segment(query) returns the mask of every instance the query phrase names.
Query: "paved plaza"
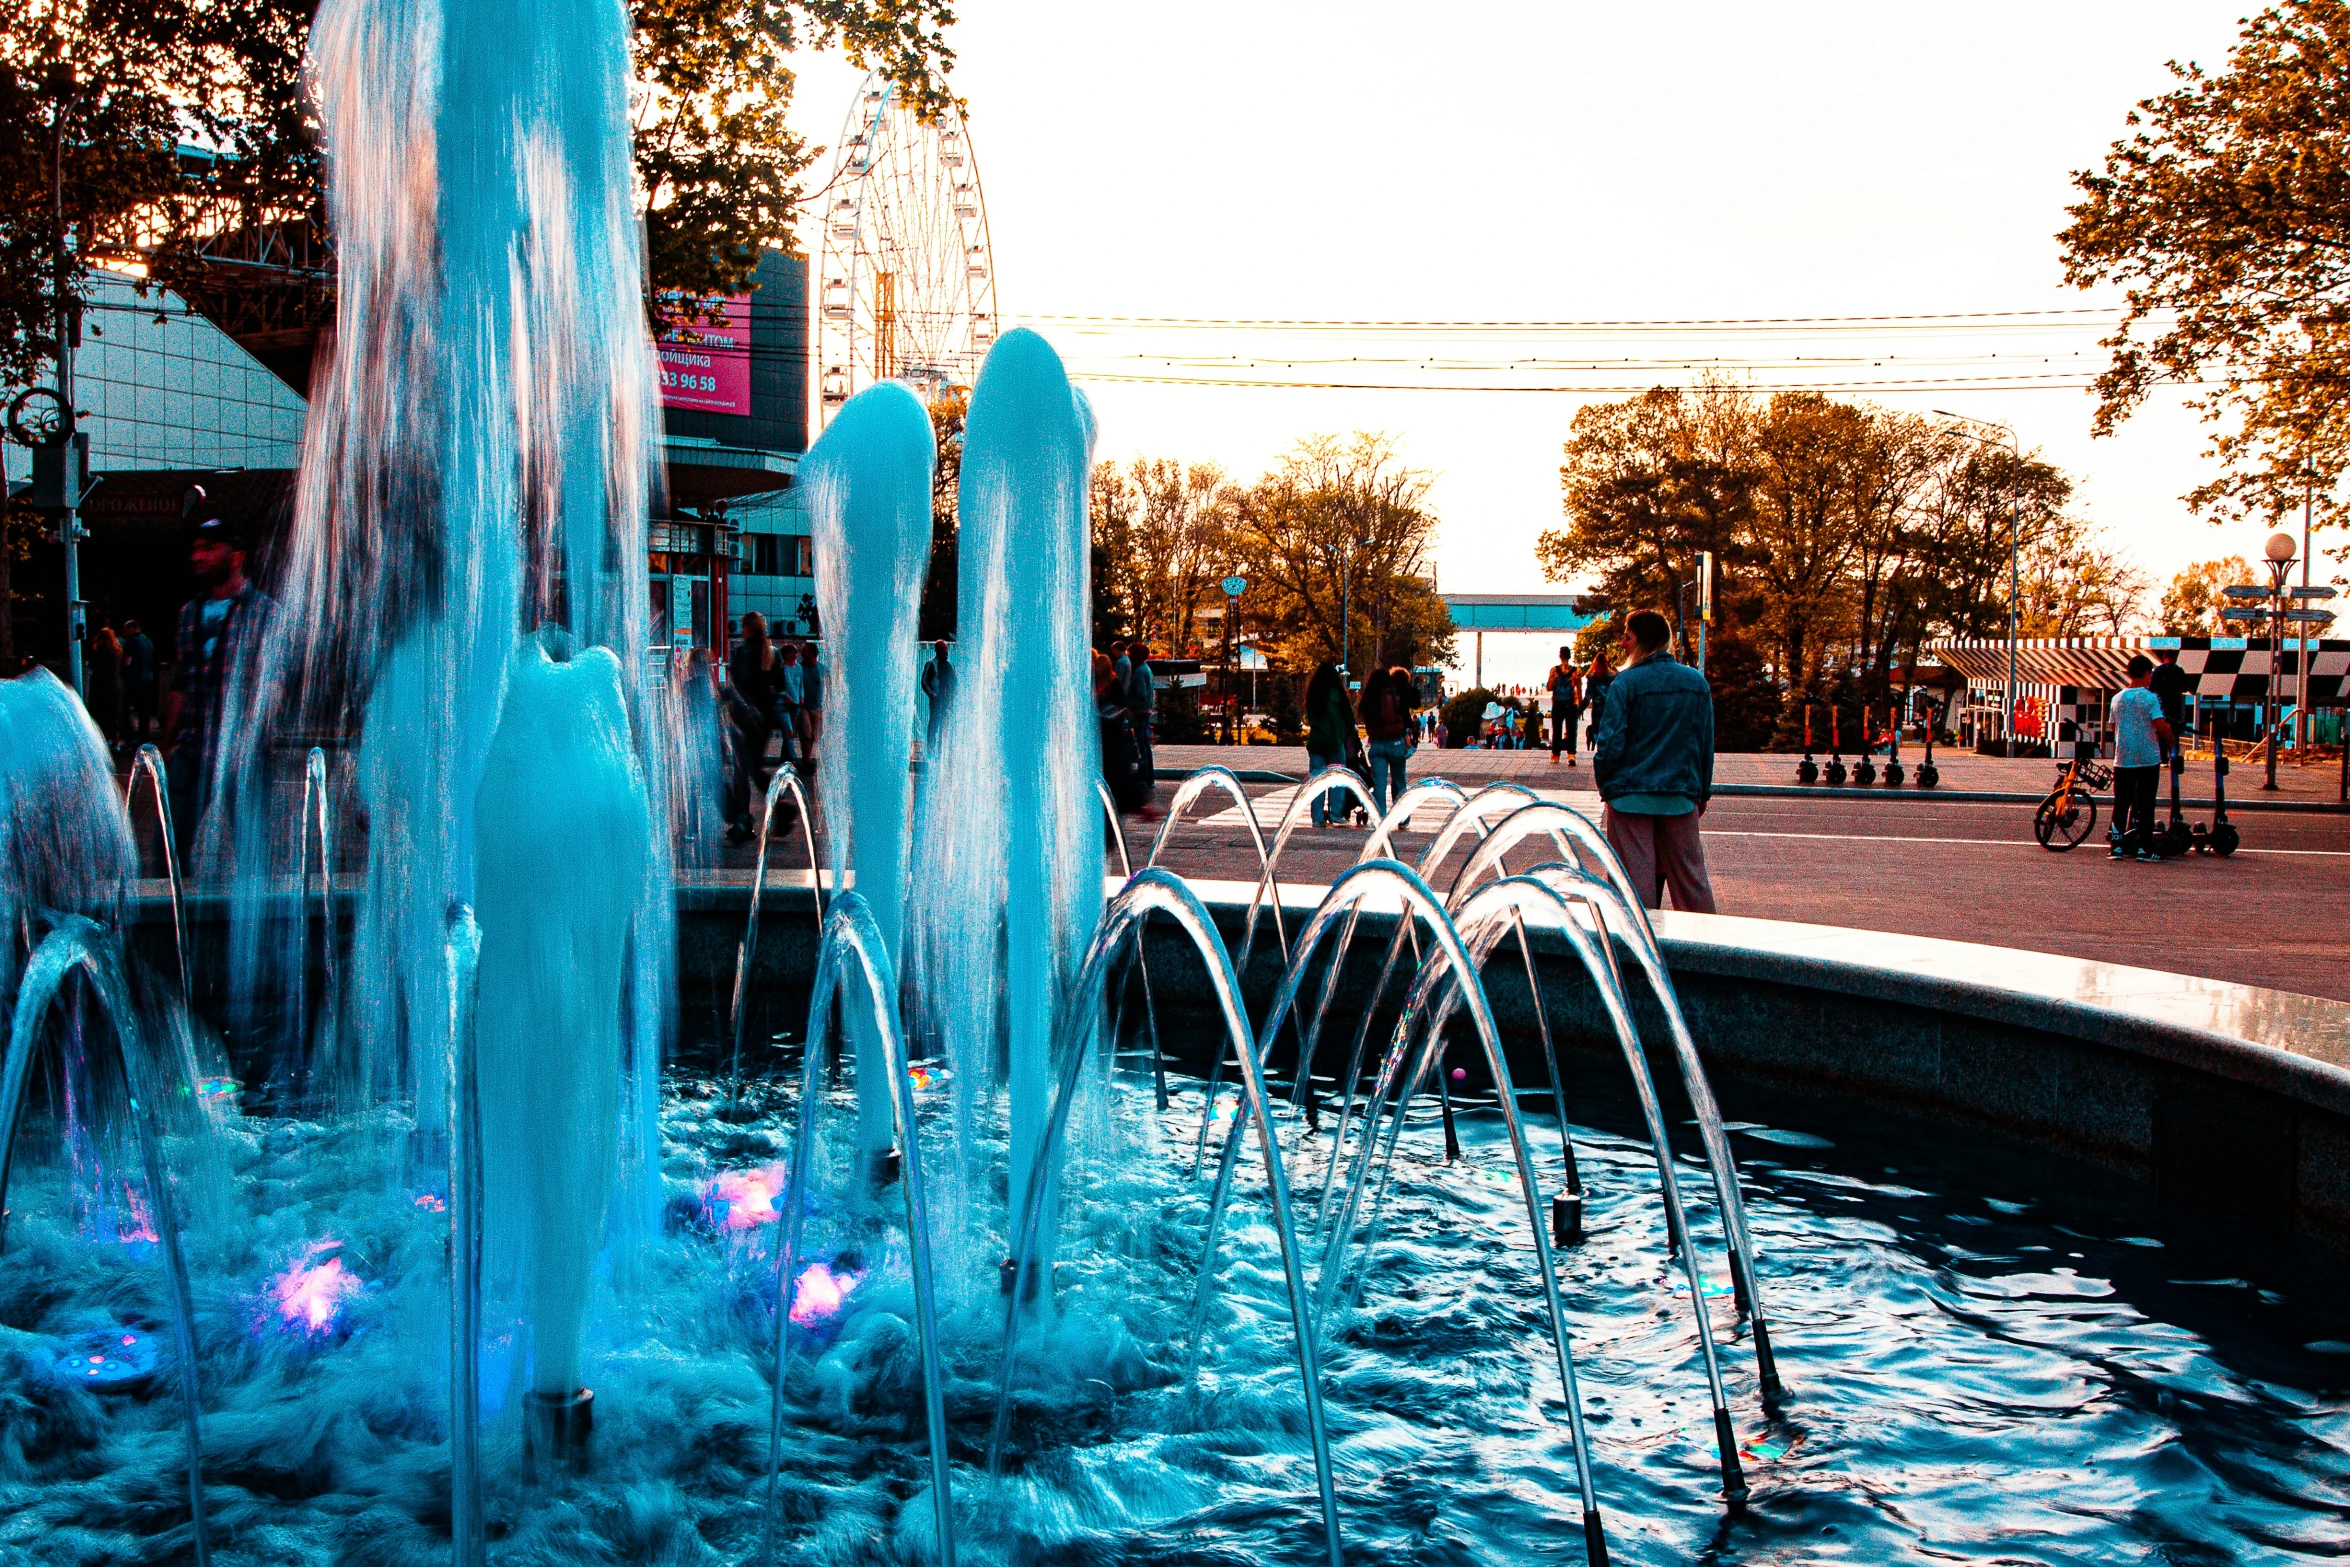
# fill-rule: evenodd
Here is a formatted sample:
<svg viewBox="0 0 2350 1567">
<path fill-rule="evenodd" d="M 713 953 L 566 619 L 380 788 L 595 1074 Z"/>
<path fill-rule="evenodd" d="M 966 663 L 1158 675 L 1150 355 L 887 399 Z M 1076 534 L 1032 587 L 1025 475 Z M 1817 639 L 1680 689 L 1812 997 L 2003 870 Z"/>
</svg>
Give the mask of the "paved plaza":
<svg viewBox="0 0 2350 1567">
<path fill-rule="evenodd" d="M 1938 792 L 1881 790 L 1868 798 L 1720 795 L 1705 819 L 1708 857 L 1721 912 L 1953 938 L 2162 969 L 2350 1000 L 2350 812 L 2248 810 L 2237 817 L 2245 846 L 2228 861 L 2199 855 L 2158 865 L 2112 864 L 2099 837 L 2068 854 L 2050 854 L 2033 841 L 2031 805 L 1967 796 L 1966 790 L 2038 794 L 2050 784 L 2054 764 L 1951 754 Z M 1546 753 L 1422 750 L 1411 759 L 1414 780 L 1441 775 L 1469 788 L 1506 776 L 1597 815 L 1589 768 L 1553 767 Z M 1175 830 L 1164 863 L 1194 875 L 1253 875 L 1245 825 L 1226 807 Z M 1163 772 L 1207 765 L 1303 776 L 1302 749 L 1160 746 L 1156 757 Z M 1327 881 L 1360 852 L 1360 831 L 1300 828 L 1285 860 L 1285 879 Z M 1727 755 L 1716 760 L 1720 783 L 1792 783 L 1795 757 Z M 2338 776 L 2331 768 L 2280 768 L 2283 798 L 2308 805 L 2333 801 Z M 1247 786 L 1269 835 L 1295 787 L 1257 781 Z M 2230 799 L 2258 800 L 2259 768 L 2240 764 L 2231 775 Z M 1129 824 L 1137 858 L 1147 852 L 1149 827 Z M 1414 833 L 1400 847 L 1414 858 L 1431 839 Z M 1177 785 L 1160 782 L 1162 804 Z"/>
</svg>

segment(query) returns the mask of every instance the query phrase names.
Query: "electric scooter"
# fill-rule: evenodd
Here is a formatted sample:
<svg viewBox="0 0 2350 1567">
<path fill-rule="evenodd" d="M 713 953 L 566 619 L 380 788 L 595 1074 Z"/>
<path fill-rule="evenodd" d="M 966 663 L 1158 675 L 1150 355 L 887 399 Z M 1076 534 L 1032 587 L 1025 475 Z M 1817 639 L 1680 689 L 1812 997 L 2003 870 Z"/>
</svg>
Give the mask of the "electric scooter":
<svg viewBox="0 0 2350 1567">
<path fill-rule="evenodd" d="M 1861 754 L 1852 772 L 1852 782 L 1858 787 L 1867 787 L 1876 783 L 1877 771 L 1873 758 L 1874 744 L 1871 731 L 1872 709 L 1864 705 L 1861 715 L 1861 732 L 1860 736 Z"/>
<path fill-rule="evenodd" d="M 1797 769 L 1798 783 L 1804 785 L 1811 785 L 1819 782 L 1820 770 L 1813 754 L 1812 707 L 1807 702 L 1804 717 L 1805 753 Z"/>
<path fill-rule="evenodd" d="M 1828 787 L 1841 787 L 1847 782 L 1847 770 L 1840 754 L 1840 712 L 1832 701 L 1830 706 L 1831 730 L 1831 756 L 1824 773 L 1824 781 Z"/>
<path fill-rule="evenodd" d="M 1888 747 L 1888 759 L 1884 772 L 1884 785 L 1889 788 L 1898 788 L 1904 783 L 1905 771 L 1899 752 L 1900 734 L 1900 725 L 1893 711 L 1889 708 L 1887 737 Z"/>
<path fill-rule="evenodd" d="M 2215 764 L 2214 815 L 2209 827 L 2199 823 L 2191 828 L 2194 849 L 2224 858 L 2233 854 L 2240 845 L 2240 832 L 2226 815 L 2225 780 L 2230 768 L 2222 743 L 2215 734 L 2214 741 Z"/>
<path fill-rule="evenodd" d="M 1948 697 L 1941 703 L 1932 705 L 1927 721 L 1924 757 L 1917 771 L 1916 786 L 1922 789 L 1930 789 L 1938 786 L 1939 772 L 1933 761 L 1933 748 L 1938 731 L 1947 711 Z"/>
<path fill-rule="evenodd" d="M 2170 815 L 2168 823 L 2154 834 L 2156 852 L 2166 858 L 2192 853 L 2196 846 L 2195 835 L 2183 817 L 2181 801 L 2181 780 L 2185 766 L 2183 751 L 2174 747 L 2169 766 L 2170 782 Z"/>
</svg>

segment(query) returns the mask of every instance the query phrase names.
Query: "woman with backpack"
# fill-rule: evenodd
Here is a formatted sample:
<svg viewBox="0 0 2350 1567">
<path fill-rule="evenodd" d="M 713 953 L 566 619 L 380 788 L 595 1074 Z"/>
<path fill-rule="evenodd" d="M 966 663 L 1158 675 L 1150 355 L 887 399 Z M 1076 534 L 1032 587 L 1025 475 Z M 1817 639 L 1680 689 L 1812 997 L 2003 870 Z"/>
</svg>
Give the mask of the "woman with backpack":
<svg viewBox="0 0 2350 1567">
<path fill-rule="evenodd" d="M 1369 779 L 1376 810 L 1383 820 L 1393 800 L 1404 794 L 1413 723 L 1410 672 L 1397 668 L 1373 671 L 1364 684 L 1363 703 L 1368 742 Z"/>
</svg>

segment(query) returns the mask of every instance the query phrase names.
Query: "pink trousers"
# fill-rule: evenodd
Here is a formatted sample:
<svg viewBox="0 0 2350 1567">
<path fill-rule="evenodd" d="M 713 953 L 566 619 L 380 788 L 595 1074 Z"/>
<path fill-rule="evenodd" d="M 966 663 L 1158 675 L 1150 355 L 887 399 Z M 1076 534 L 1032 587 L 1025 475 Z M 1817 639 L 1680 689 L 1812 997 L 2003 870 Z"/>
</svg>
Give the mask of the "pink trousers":
<svg viewBox="0 0 2350 1567">
<path fill-rule="evenodd" d="M 1715 913 L 1716 905 L 1707 870 L 1700 827 L 1701 817 L 1694 811 L 1673 817 L 1621 813 L 1611 808 L 1605 811 L 1605 833 L 1647 908 L 1661 908 L 1665 890 L 1670 889 L 1673 909 L 1687 912 Z"/>
</svg>

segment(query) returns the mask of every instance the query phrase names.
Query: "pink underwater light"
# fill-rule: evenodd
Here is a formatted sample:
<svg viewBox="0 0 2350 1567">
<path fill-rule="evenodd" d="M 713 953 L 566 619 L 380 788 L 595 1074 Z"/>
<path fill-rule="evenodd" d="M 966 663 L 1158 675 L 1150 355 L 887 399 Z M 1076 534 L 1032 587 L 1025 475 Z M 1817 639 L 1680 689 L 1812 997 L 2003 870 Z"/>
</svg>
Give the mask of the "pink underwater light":
<svg viewBox="0 0 2350 1567">
<path fill-rule="evenodd" d="M 326 1254 L 339 1248 L 339 1241 L 321 1240 L 306 1247 L 295 1263 L 272 1280 L 271 1291 L 281 1324 L 314 1336 L 333 1330 L 346 1302 L 365 1288 L 361 1280 L 347 1269 L 340 1258 Z"/>
<path fill-rule="evenodd" d="M 816 1263 L 803 1270 L 798 1278 L 789 1315 L 792 1323 L 808 1326 L 827 1321 L 839 1312 L 846 1297 L 862 1279 L 862 1274 L 846 1271 L 836 1274 L 824 1263 Z"/>
<path fill-rule="evenodd" d="M 779 1163 L 742 1170 L 724 1171 L 714 1178 L 704 1190 L 704 1204 L 711 1221 L 730 1231 L 746 1230 L 774 1222 L 778 1216 L 776 1201 L 788 1184 L 788 1171 Z"/>
</svg>

